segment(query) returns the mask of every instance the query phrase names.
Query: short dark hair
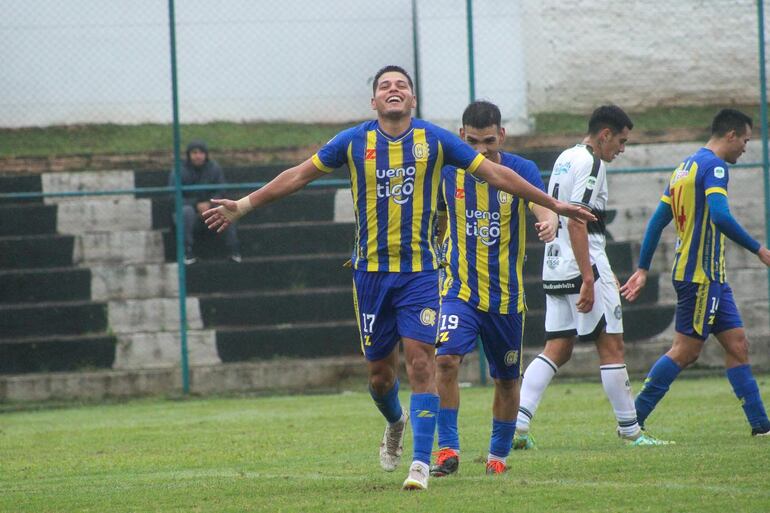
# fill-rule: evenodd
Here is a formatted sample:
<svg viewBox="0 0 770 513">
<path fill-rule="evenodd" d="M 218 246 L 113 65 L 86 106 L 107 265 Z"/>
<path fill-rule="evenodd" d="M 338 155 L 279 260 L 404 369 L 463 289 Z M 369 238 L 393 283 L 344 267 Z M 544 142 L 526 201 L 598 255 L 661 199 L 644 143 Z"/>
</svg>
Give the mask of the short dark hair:
<svg viewBox="0 0 770 513">
<path fill-rule="evenodd" d="M 413 82 L 408 72 L 403 68 L 399 66 L 395 65 L 386 65 L 376 72 L 374 77 L 372 86 L 374 95 L 376 92 L 379 79 L 382 75 L 388 72 L 397 72 L 403 74 L 406 78 L 411 89 L 414 90 Z"/>
<path fill-rule="evenodd" d="M 626 126 L 630 131 L 634 126 L 629 116 L 619 107 L 615 105 L 603 105 L 594 110 L 590 118 L 588 125 L 588 133 L 594 135 L 605 128 L 609 128 L 614 134 L 621 132 Z"/>
<path fill-rule="evenodd" d="M 490 102 L 482 100 L 478 100 L 469 104 L 464 111 L 462 117 L 462 125 L 480 129 L 486 128 L 495 125 L 501 127 L 501 113 L 498 107 L 494 104 Z"/>
<path fill-rule="evenodd" d="M 746 130 L 746 126 L 753 128 L 752 118 L 739 110 L 727 108 L 719 111 L 713 119 L 711 127 L 711 132 L 713 136 L 722 137 L 726 134 L 734 129 L 737 135 L 743 135 Z"/>
</svg>

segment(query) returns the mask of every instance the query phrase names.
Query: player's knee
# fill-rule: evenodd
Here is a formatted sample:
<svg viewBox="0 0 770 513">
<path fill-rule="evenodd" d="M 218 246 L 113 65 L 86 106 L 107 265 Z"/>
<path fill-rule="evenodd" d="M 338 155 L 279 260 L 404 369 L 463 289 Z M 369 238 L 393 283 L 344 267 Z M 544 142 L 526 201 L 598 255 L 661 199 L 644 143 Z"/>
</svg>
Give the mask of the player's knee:
<svg viewBox="0 0 770 513">
<path fill-rule="evenodd" d="M 506 395 L 511 394 L 516 391 L 517 387 L 517 381 L 514 379 L 494 379 L 495 387 L 500 391 L 506 393 Z"/>
<path fill-rule="evenodd" d="M 437 379 L 444 380 L 456 380 L 459 370 L 460 363 L 459 358 L 451 356 L 446 355 L 436 357 L 436 371 Z"/>
<path fill-rule="evenodd" d="M 749 347 L 750 345 L 747 337 L 744 334 L 730 341 L 730 343 L 726 346 L 726 350 L 733 359 L 743 364 L 748 363 L 749 359 Z"/>
</svg>

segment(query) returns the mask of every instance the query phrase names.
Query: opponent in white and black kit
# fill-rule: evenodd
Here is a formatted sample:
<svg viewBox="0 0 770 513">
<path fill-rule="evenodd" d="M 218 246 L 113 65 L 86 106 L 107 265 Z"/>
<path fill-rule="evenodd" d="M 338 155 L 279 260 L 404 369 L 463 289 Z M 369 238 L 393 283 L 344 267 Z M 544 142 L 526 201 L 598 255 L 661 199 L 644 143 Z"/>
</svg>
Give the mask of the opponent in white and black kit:
<svg viewBox="0 0 770 513">
<path fill-rule="evenodd" d="M 548 385 L 559 368 L 569 360 L 577 337 L 582 341 L 594 341 L 599 355 L 602 384 L 616 415 L 618 435 L 632 445 L 657 445 L 663 443 L 643 433 L 639 426 L 624 357 L 622 312 L 618 285 L 605 251 L 605 214 L 608 198 L 605 162 L 610 162 L 624 150 L 633 123 L 623 110 L 613 104 L 597 108 L 590 118 L 588 132 L 582 143 L 564 151 L 556 161 L 549 182 L 549 193 L 555 198 L 587 207 L 598 219 L 587 224 L 571 222 L 562 217 L 556 239 L 546 245 L 543 266 L 543 284 L 546 295 L 546 348 L 527 367 L 523 380 L 514 449 L 528 449 L 534 447 L 534 440 L 529 433 L 530 423 Z"/>
</svg>

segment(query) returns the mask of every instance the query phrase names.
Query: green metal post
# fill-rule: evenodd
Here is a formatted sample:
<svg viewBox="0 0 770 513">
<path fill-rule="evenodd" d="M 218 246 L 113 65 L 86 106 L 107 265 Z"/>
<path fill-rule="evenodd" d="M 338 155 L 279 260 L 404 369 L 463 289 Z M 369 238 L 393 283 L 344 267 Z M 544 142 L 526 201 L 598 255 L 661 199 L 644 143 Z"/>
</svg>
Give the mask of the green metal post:
<svg viewBox="0 0 770 513">
<path fill-rule="evenodd" d="M 417 22 L 417 6 L 416 4 L 417 0 L 412 0 L 411 4 L 412 12 L 412 26 L 413 48 L 414 83 L 416 95 L 420 93 L 420 80 L 419 57 L 419 44 Z M 416 118 L 422 118 L 419 97 L 416 108 Z"/>
<path fill-rule="evenodd" d="M 476 100 L 475 83 L 475 69 L 474 48 L 473 25 L 473 4 L 472 0 L 466 0 L 467 37 L 468 57 L 469 89 L 469 101 L 472 102 Z M 477 346 L 479 353 L 479 362 L 480 384 L 485 387 L 487 383 L 487 371 L 485 355 L 483 349 L 483 342 L 479 336 L 477 339 Z"/>
<path fill-rule="evenodd" d="M 760 85 L 761 103 L 760 107 L 761 117 L 762 159 L 765 211 L 765 232 L 766 247 L 770 246 L 770 162 L 768 144 L 768 124 L 767 91 L 765 53 L 764 16 L 764 0 L 758 0 L 757 4 L 758 8 L 759 61 L 760 73 Z M 770 298 L 770 270 L 767 274 L 768 280 L 768 293 Z"/>
<path fill-rule="evenodd" d="M 468 55 L 469 63 L 468 67 L 469 75 L 469 91 L 470 103 L 476 100 L 475 88 L 475 73 L 474 50 L 473 23 L 473 9 L 472 0 L 466 0 L 467 35 L 468 41 Z"/>
<path fill-rule="evenodd" d="M 186 271 L 184 261 L 183 199 L 181 187 L 180 136 L 176 50 L 174 0 L 169 0 L 169 19 L 171 66 L 173 117 L 174 172 L 175 176 L 175 199 L 176 233 L 180 321 L 181 357 L 182 388 L 184 395 L 189 394 L 189 371 L 187 337 L 186 295 Z"/>
</svg>

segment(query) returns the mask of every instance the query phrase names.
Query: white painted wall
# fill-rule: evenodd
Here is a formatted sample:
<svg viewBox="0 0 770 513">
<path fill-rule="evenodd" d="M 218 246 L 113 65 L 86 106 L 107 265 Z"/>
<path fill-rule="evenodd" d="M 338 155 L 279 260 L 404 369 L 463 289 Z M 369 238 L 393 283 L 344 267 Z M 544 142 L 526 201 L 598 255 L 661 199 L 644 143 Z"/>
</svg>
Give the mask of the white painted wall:
<svg viewBox="0 0 770 513">
<path fill-rule="evenodd" d="M 755 0 L 703 0 L 607 2 L 603 0 L 474 0 L 476 95 L 499 103 L 511 129 L 526 127 L 528 113 L 547 111 L 586 112 L 600 102 L 613 101 L 631 109 L 662 104 L 754 102 L 758 99 Z M 411 1 L 311 0 L 256 1 L 240 0 L 177 0 L 177 37 L 182 121 L 241 120 L 346 121 L 369 118 L 370 78 L 385 63 L 398 63 L 413 71 Z M 42 0 L 4 0 L 0 29 L 0 127 L 95 122 L 167 122 L 172 118 L 167 1 L 161 0 L 70 0 L 61 3 Z M 417 0 L 422 90 L 418 91 L 423 117 L 455 127 L 469 96 L 464 0 Z"/>
</svg>

